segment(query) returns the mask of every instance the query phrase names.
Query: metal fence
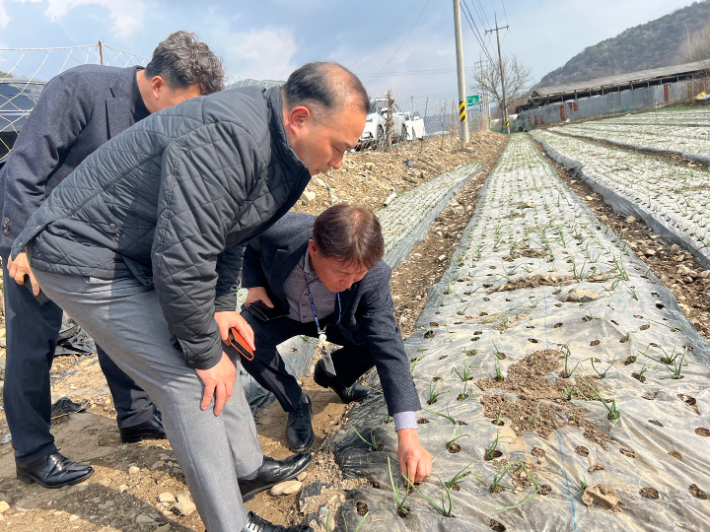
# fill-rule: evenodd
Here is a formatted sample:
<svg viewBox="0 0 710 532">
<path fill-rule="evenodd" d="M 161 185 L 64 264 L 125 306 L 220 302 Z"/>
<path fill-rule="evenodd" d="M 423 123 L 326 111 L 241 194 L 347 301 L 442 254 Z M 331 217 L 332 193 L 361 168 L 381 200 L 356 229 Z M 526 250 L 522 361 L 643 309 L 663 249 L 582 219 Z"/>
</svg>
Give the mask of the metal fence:
<svg viewBox="0 0 710 532">
<path fill-rule="evenodd" d="M 151 58 L 115 48 L 101 42 L 82 46 L 50 48 L 24 48 L 0 49 L 0 163 L 10 153 L 14 141 L 38 99 L 46 82 L 63 71 L 79 65 L 90 64 L 124 67 L 147 64 Z M 422 117 L 425 137 L 459 131 L 457 101 L 450 99 L 416 98 L 393 95 L 395 111 Z M 283 84 L 282 80 L 259 80 L 235 74 L 228 73 L 225 85 L 227 90 L 247 86 L 273 87 Z M 488 127 L 488 120 L 477 109 L 469 108 L 468 124 L 469 130 L 484 129 Z M 372 99 L 386 100 L 387 95 L 370 94 Z M 393 141 L 401 140 L 400 131 L 393 133 Z"/>
<path fill-rule="evenodd" d="M 589 118 L 620 115 L 636 112 L 650 110 L 673 103 L 691 99 L 703 92 L 710 92 L 710 78 L 706 77 L 692 79 L 645 87 L 638 87 L 626 90 L 613 91 L 606 94 L 570 100 L 560 103 L 554 103 L 521 112 L 511 124 L 511 129 L 522 131 L 545 125 Z"/>
</svg>

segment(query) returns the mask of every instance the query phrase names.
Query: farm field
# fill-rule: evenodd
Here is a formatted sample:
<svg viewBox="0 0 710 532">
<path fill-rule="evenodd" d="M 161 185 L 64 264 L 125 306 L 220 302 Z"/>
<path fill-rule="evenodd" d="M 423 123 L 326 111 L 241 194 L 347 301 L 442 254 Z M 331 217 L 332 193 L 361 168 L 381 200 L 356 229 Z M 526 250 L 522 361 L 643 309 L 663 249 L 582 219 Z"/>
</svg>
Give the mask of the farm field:
<svg viewBox="0 0 710 532">
<path fill-rule="evenodd" d="M 396 462 L 388 472 L 397 446 L 380 393 L 354 408 L 335 446 L 335 456 L 346 476 L 366 476 L 370 485 L 353 490 L 343 509 L 351 530 L 367 509 L 373 517 L 368 530 L 647 530 L 702 529 L 710 516 L 705 492 L 710 486 L 705 449 L 710 433 L 706 412 L 710 405 L 707 382 L 710 347 L 681 313 L 674 297 L 638 258 L 571 192 L 536 150 L 530 137 L 515 134 L 488 180 L 450 268 L 430 295 L 430 301 L 419 321 L 420 328 L 405 341 L 412 356 L 411 371 L 424 408 L 419 419 L 420 438 L 433 454 L 436 475 L 407 496 Z"/>
<path fill-rule="evenodd" d="M 617 211 L 643 220 L 659 234 L 690 251 L 704 268 L 710 268 L 710 188 L 707 171 L 674 164 L 629 151 L 609 148 L 567 136 L 563 136 L 540 130 L 531 133 L 555 160 L 574 170 L 612 205 Z"/>
<path fill-rule="evenodd" d="M 710 113 L 703 111 L 681 112 L 667 111 L 662 113 L 646 113 L 617 118 L 553 127 L 550 131 L 578 137 L 602 140 L 625 147 L 678 154 L 686 158 L 710 163 Z"/>
</svg>

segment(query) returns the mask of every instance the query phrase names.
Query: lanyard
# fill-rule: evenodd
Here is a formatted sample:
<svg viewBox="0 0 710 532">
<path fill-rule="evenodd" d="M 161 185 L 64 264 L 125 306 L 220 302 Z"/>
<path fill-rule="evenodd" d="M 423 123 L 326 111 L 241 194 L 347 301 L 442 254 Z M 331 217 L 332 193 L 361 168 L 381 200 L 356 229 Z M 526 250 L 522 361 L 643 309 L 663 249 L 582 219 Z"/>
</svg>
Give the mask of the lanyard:
<svg viewBox="0 0 710 532">
<path fill-rule="evenodd" d="M 310 288 L 308 279 L 304 271 L 304 277 L 313 313 L 315 320 L 317 331 L 319 335 L 318 337 L 321 342 L 326 342 L 327 338 L 325 328 L 321 329 L 313 297 Z M 342 318 L 342 310 L 340 298 L 338 293 L 336 293 L 337 303 L 338 301 L 339 314 L 338 319 L 335 325 L 339 324 Z"/>
</svg>

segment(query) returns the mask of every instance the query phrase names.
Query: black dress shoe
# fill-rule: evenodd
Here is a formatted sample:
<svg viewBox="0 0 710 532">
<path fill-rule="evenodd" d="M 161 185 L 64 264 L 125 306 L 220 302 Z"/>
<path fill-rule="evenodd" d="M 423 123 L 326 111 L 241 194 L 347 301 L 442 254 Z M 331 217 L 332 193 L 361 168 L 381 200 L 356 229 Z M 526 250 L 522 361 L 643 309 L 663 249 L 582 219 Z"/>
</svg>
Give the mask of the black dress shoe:
<svg viewBox="0 0 710 532">
<path fill-rule="evenodd" d="M 314 444 L 315 436 L 311 422 L 312 408 L 312 403 L 309 396 L 308 403 L 300 402 L 295 412 L 289 412 L 288 420 L 286 430 L 286 438 L 290 449 L 294 452 L 299 452 L 308 450 Z"/>
<path fill-rule="evenodd" d="M 321 360 L 315 365 L 314 380 L 319 386 L 326 388 L 331 388 L 340 398 L 345 404 L 362 400 L 370 393 L 370 388 L 360 384 L 357 381 L 349 387 L 345 387 L 338 381 L 337 377 L 330 377 L 325 370 L 323 361 Z"/>
<path fill-rule="evenodd" d="M 127 427 L 119 428 L 121 436 L 121 441 L 124 443 L 134 443 L 142 441 L 146 439 L 165 439 L 166 435 L 164 429 L 161 416 L 157 412 L 151 419 L 141 424 Z"/>
<path fill-rule="evenodd" d="M 276 525 L 260 517 L 253 512 L 248 512 L 248 521 L 242 531 L 243 532 L 313 532 L 313 529 L 309 526 L 305 525 L 301 525 L 286 527 L 280 525 Z"/>
<path fill-rule="evenodd" d="M 250 500 L 259 492 L 269 489 L 275 485 L 285 481 L 293 479 L 306 469 L 313 459 L 312 454 L 304 452 L 289 457 L 283 460 L 276 460 L 267 456 L 263 456 L 263 463 L 255 478 L 248 480 L 239 479 L 239 485 L 243 500 L 244 501 Z"/>
<path fill-rule="evenodd" d="M 75 484 L 84 481 L 93 475 L 94 470 L 91 466 L 78 464 L 74 461 L 64 456 L 57 451 L 28 464 L 16 463 L 17 478 L 28 483 L 37 483 L 43 487 L 52 489 Z"/>
</svg>

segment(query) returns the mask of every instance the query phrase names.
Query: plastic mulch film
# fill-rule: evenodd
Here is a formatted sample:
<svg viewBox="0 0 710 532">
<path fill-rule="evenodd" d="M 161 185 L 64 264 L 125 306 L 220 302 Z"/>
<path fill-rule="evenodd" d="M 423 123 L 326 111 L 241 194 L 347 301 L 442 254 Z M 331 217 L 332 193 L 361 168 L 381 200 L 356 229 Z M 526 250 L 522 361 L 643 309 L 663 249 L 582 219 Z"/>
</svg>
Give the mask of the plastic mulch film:
<svg viewBox="0 0 710 532">
<path fill-rule="evenodd" d="M 586 142 L 541 131 L 535 131 L 531 135 L 540 142 L 550 156 L 568 168 L 573 169 L 577 175 L 599 193 L 616 212 L 625 216 L 631 215 L 642 220 L 658 234 L 688 250 L 705 269 L 710 269 L 710 221 L 707 207 L 710 202 L 710 191 L 707 187 L 707 172 L 675 165 L 626 151 L 610 149 Z"/>
<path fill-rule="evenodd" d="M 361 519 L 356 510 L 369 509 L 368 531 L 579 530 L 659 531 L 708 529 L 710 509 L 705 493 L 710 488 L 708 371 L 710 347 L 680 312 L 676 299 L 560 179 L 537 152 L 528 136 L 513 135 L 496 169 L 490 175 L 451 266 L 434 290 L 418 324 L 425 326 L 405 340 L 413 359 L 412 375 L 425 409 L 419 412 L 419 439 L 433 455 L 433 475 L 397 509 L 386 462 L 389 457 L 401 500 L 404 491 L 396 455 L 397 439 L 381 394 L 374 394 L 352 410 L 351 418 L 336 445 L 336 458 L 347 476 L 365 476 L 370 484 L 351 493 L 343 512 L 350 528 Z M 440 506 L 446 516 L 422 497 Z"/>
<path fill-rule="evenodd" d="M 443 174 L 403 193 L 394 199 L 390 205 L 379 210 L 377 215 L 382 225 L 386 254 L 385 260 L 390 267 L 394 269 L 408 256 L 411 249 L 421 241 L 432 223 L 457 191 L 465 185 L 471 177 L 483 168 L 482 163 L 473 163 L 459 166 L 453 170 Z"/>
<path fill-rule="evenodd" d="M 710 128 L 706 127 L 677 127 L 651 124 L 647 125 L 641 124 L 630 127 L 625 125 L 593 123 L 586 123 L 553 128 L 551 130 L 578 137 L 602 140 L 621 146 L 658 152 L 677 154 L 687 159 L 710 163 Z"/>
<path fill-rule="evenodd" d="M 380 210 L 377 214 L 382 226 L 386 247 L 385 261 L 393 268 L 406 258 L 413 247 L 421 240 L 431 224 L 457 191 L 484 166 L 480 163 L 471 163 L 456 168 L 407 191 L 397 198 L 388 206 Z M 316 339 L 305 337 L 295 337 L 277 347 L 289 372 L 298 379 L 306 374 L 316 349 Z M 242 370 L 241 377 L 246 396 L 254 413 L 274 402 L 276 398 L 256 382 L 246 371 Z M 239 300 L 240 306 L 246 298 L 246 290 L 241 290 Z"/>
</svg>

